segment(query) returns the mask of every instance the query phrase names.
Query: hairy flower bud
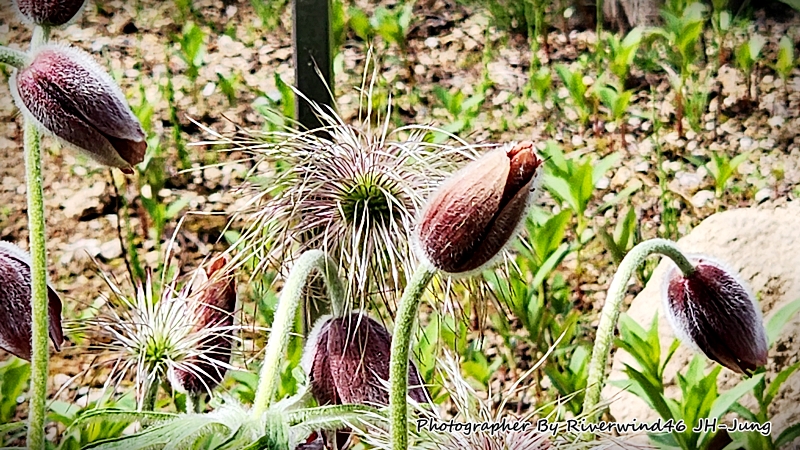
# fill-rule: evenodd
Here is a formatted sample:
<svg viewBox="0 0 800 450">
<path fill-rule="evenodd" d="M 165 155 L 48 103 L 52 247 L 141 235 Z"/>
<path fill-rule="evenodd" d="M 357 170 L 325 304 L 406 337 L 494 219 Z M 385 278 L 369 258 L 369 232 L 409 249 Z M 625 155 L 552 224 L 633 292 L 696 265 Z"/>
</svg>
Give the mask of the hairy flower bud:
<svg viewBox="0 0 800 450">
<path fill-rule="evenodd" d="M 143 160 L 147 146 L 144 132 L 138 120 L 128 107 L 124 95 L 111 77 L 88 53 L 71 47 L 49 44 L 39 48 L 33 53 L 30 65 L 14 73 L 10 80 L 11 93 L 17 105 L 27 120 L 31 120 L 43 130 L 53 135 L 63 143 L 78 150 L 102 165 L 120 168 L 124 173 L 133 173 L 132 166 Z"/>
<path fill-rule="evenodd" d="M 0 242 L 0 347 L 20 358 L 30 360 L 31 356 L 31 262 L 28 254 L 13 244 L 6 242 Z M 58 351 L 64 339 L 61 324 L 61 311 L 62 307 L 60 299 L 56 292 L 48 286 L 49 335 Z"/>
<path fill-rule="evenodd" d="M 79 15 L 87 0 L 14 0 L 13 3 L 18 14 L 26 21 L 36 25 L 49 26 L 61 26 L 67 24 Z"/>
<path fill-rule="evenodd" d="M 381 324 L 362 313 L 353 313 L 344 317 L 329 317 L 320 319 L 310 334 L 303 358 L 303 366 L 310 379 L 311 391 L 320 405 L 331 404 L 350 404 L 387 405 L 389 400 L 388 385 L 391 335 Z M 412 362 L 409 367 L 409 396 L 416 401 L 422 403 L 429 402 L 429 395 L 415 366 Z"/>
<path fill-rule="evenodd" d="M 734 273 L 721 264 L 706 257 L 692 258 L 696 269 L 689 275 L 684 275 L 674 266 L 665 278 L 665 291 L 664 302 L 668 318 L 676 333 L 682 340 L 714 361 L 736 372 L 743 373 L 751 371 L 767 363 L 767 349 L 766 334 L 762 321 L 762 316 L 754 297 Z"/>
<path fill-rule="evenodd" d="M 219 272 L 227 265 L 228 257 L 220 256 L 211 263 L 201 280 L 195 280 L 200 286 L 200 290 L 192 304 L 191 313 L 194 325 L 190 335 L 197 336 L 193 355 L 170 369 L 169 378 L 174 389 L 195 394 L 205 392 L 209 392 L 221 382 L 227 370 L 231 355 L 233 324 L 233 314 L 236 303 L 236 280 L 229 274 Z"/>
<path fill-rule="evenodd" d="M 479 159 L 468 164 L 442 184 L 429 200 L 416 229 L 416 244 L 421 257 L 438 269 L 448 273 L 464 273 L 474 271 L 488 264 L 505 246 L 522 223 L 536 187 L 537 176 L 542 162 L 535 153 L 532 142 L 524 142 L 492 150 Z"/>
</svg>

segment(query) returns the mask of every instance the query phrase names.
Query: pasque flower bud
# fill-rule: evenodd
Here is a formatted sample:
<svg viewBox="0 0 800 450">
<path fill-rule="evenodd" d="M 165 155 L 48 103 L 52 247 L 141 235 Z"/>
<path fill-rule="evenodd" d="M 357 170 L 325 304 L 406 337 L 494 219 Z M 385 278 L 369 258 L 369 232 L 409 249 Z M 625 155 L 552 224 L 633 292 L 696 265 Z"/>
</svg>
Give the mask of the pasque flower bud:
<svg viewBox="0 0 800 450">
<path fill-rule="evenodd" d="M 760 311 L 752 294 L 733 272 L 721 264 L 706 257 L 693 258 L 695 269 L 690 275 L 684 275 L 674 266 L 666 276 L 664 302 L 668 318 L 678 336 L 685 342 L 711 359 L 736 372 L 742 373 L 751 371 L 767 363 L 767 348 L 766 335 Z"/>
<path fill-rule="evenodd" d="M 19 15 L 25 20 L 36 25 L 49 26 L 59 26 L 67 24 L 79 14 L 85 5 L 86 0 L 14 0 L 13 3 Z"/>
<path fill-rule="evenodd" d="M 13 244 L 6 242 L 0 242 L 0 347 L 16 356 L 27 360 L 31 359 L 31 262 L 28 254 Z M 48 286 L 49 335 L 58 351 L 63 341 L 63 335 L 61 323 L 61 301 L 55 291 Z"/>
<path fill-rule="evenodd" d="M 389 400 L 388 388 L 391 335 L 381 324 L 362 313 L 353 313 L 344 317 L 329 317 L 320 319 L 311 331 L 303 356 L 303 366 L 310 379 L 311 391 L 320 405 L 331 404 L 350 404 L 387 405 Z M 414 364 L 409 365 L 409 397 L 420 403 L 429 402 L 429 395 Z"/>
<path fill-rule="evenodd" d="M 119 168 L 126 173 L 133 173 L 132 166 L 143 160 L 147 146 L 144 132 L 138 120 L 126 104 L 125 96 L 108 73 L 85 52 L 72 47 L 50 44 L 35 49 L 28 66 L 15 72 L 10 79 L 11 92 L 16 104 L 27 120 L 31 120 L 64 143 L 82 152 L 100 164 Z"/>
<path fill-rule="evenodd" d="M 192 300 L 190 313 L 194 324 L 191 334 L 198 337 L 194 341 L 196 348 L 191 357 L 170 369 L 169 377 L 174 389 L 195 394 L 205 392 L 209 392 L 221 382 L 227 370 L 231 355 L 233 326 L 233 314 L 236 304 L 236 280 L 229 274 L 220 272 L 226 265 L 229 260 L 224 255 L 212 261 L 206 272 L 201 272 L 201 279 L 194 281 L 201 289 Z"/>
<path fill-rule="evenodd" d="M 454 274 L 474 271 L 486 265 L 503 249 L 523 221 L 534 192 L 542 160 L 536 156 L 532 142 L 523 142 L 490 151 L 480 158 L 468 164 L 442 184 L 429 200 L 419 220 L 416 232 L 416 244 L 421 257 L 440 270 Z"/>
</svg>

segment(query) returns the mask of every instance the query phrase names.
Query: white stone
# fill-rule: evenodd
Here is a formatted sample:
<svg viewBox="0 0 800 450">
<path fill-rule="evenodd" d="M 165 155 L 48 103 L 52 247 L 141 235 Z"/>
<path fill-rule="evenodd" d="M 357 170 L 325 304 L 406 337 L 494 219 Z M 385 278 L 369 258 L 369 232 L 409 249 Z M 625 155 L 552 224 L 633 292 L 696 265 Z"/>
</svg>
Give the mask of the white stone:
<svg viewBox="0 0 800 450">
<path fill-rule="evenodd" d="M 104 259 L 109 260 L 122 256 L 122 247 L 119 239 L 113 239 L 101 245 L 100 250 L 100 254 Z"/>
<path fill-rule="evenodd" d="M 773 194 L 773 190 L 769 188 L 762 188 L 755 194 L 754 199 L 756 203 L 761 203 L 771 198 Z"/>
<path fill-rule="evenodd" d="M 696 193 L 692 196 L 691 201 L 694 206 L 698 208 L 704 207 L 708 202 L 712 201 L 715 197 L 715 193 L 710 190 L 701 190 Z"/>
</svg>

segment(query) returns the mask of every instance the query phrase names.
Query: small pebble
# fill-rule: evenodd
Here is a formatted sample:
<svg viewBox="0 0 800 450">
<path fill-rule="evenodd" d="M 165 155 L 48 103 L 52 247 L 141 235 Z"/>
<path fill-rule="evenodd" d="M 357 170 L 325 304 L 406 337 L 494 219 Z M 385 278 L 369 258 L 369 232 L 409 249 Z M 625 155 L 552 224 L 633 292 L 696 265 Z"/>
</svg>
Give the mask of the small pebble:
<svg viewBox="0 0 800 450">
<path fill-rule="evenodd" d="M 756 193 L 754 197 L 755 202 L 759 204 L 765 201 L 770 199 L 772 197 L 773 191 L 771 188 L 763 188 Z"/>
</svg>

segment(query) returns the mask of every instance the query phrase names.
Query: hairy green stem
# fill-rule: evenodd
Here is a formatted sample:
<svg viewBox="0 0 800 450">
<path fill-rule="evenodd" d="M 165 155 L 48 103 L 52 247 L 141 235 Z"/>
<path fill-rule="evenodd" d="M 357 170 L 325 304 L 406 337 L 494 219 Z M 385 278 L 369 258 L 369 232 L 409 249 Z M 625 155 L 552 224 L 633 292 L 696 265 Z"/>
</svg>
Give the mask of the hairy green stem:
<svg viewBox="0 0 800 450">
<path fill-rule="evenodd" d="M 31 372 L 29 419 L 27 438 L 27 449 L 45 450 L 45 427 L 49 348 L 48 324 L 47 268 L 41 146 L 41 136 L 35 124 L 25 120 L 24 129 L 24 155 L 26 171 L 28 220 L 29 224 L 29 245 L 32 263 L 31 270 L 31 293 L 32 337 Z M 31 42 L 31 51 L 46 42 L 49 34 L 48 29 L 37 26 L 34 30 Z"/>
<path fill-rule="evenodd" d="M 21 69 L 28 65 L 30 61 L 30 57 L 26 53 L 4 46 L 0 46 L 0 63 L 8 65 L 13 67 L 17 69 Z"/>
<path fill-rule="evenodd" d="M 605 372 L 611 344 L 620 313 L 620 306 L 625 296 L 627 286 L 630 279 L 639 265 L 651 254 L 659 254 L 669 257 L 679 268 L 684 275 L 688 275 L 694 272 L 694 266 L 684 255 L 673 241 L 662 239 L 652 239 L 639 243 L 624 257 L 611 282 L 600 317 L 598 328 L 588 371 L 587 388 L 583 405 L 583 413 L 588 415 L 588 421 L 594 421 L 599 416 L 595 410 L 600 398 L 600 393 L 604 383 Z"/>
<path fill-rule="evenodd" d="M 154 411 L 158 392 L 160 383 L 160 378 L 155 378 L 157 379 L 153 380 L 148 384 L 147 389 L 141 403 L 140 411 Z"/>
<path fill-rule="evenodd" d="M 436 269 L 429 265 L 423 263 L 417 267 L 399 302 L 392 339 L 390 357 L 390 402 L 390 419 L 392 443 L 392 450 L 406 450 L 408 446 L 408 416 L 407 399 L 409 355 L 412 334 L 421 298 L 427 286 L 435 274 Z"/>
<path fill-rule="evenodd" d="M 322 250 L 310 250 L 301 255 L 296 262 L 283 287 L 275 314 L 262 365 L 259 384 L 256 393 L 253 409 L 254 416 L 259 417 L 267 410 L 277 390 L 281 366 L 281 360 L 285 352 L 296 314 L 297 309 L 311 273 L 316 270 L 323 274 L 332 311 L 334 315 L 342 315 L 344 308 L 344 292 L 337 274 L 337 266 Z"/>
</svg>

